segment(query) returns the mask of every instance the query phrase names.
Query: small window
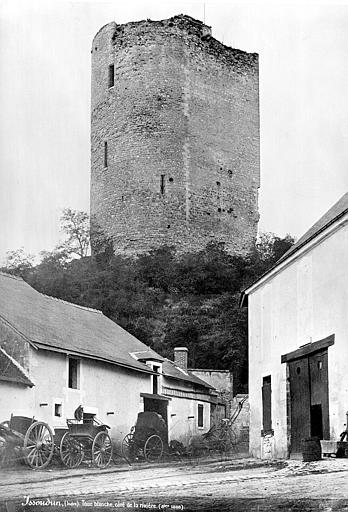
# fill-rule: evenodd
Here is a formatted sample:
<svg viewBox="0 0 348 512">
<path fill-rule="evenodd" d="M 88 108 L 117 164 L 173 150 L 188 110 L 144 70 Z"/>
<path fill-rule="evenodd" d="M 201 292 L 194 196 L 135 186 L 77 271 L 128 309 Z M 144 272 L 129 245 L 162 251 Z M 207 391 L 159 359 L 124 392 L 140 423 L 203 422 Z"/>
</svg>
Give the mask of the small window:
<svg viewBox="0 0 348 512">
<path fill-rule="evenodd" d="M 154 375 L 153 376 L 153 394 L 158 394 L 159 390 L 159 385 L 158 387 L 159 381 L 159 375 Z M 160 369 L 160 367 L 158 366 L 153 366 L 153 371 L 157 373 L 158 374 Z"/>
<path fill-rule="evenodd" d="M 108 87 L 110 88 L 114 86 L 114 64 L 110 64 L 112 65 L 109 65 L 108 78 Z"/>
<path fill-rule="evenodd" d="M 165 193 L 165 175 L 161 175 L 160 187 L 160 191 L 162 195 Z"/>
<path fill-rule="evenodd" d="M 61 417 L 62 415 L 62 404 L 59 404 L 55 403 L 54 408 L 54 415 L 57 417 Z"/>
<path fill-rule="evenodd" d="M 204 418 L 203 411 L 204 413 L 204 408 L 203 404 L 198 404 L 198 427 L 203 427 L 204 425 Z"/>
<path fill-rule="evenodd" d="M 262 396 L 262 401 L 263 423 L 263 434 L 271 433 L 272 429 L 271 406 L 271 376 L 263 377 Z"/>
<path fill-rule="evenodd" d="M 72 389 L 79 389 L 79 379 L 80 361 L 76 359 L 72 358 L 69 358 L 68 384 L 68 387 Z"/>
<path fill-rule="evenodd" d="M 104 143 L 104 168 L 107 168 L 108 166 L 108 144 L 106 140 Z"/>
</svg>

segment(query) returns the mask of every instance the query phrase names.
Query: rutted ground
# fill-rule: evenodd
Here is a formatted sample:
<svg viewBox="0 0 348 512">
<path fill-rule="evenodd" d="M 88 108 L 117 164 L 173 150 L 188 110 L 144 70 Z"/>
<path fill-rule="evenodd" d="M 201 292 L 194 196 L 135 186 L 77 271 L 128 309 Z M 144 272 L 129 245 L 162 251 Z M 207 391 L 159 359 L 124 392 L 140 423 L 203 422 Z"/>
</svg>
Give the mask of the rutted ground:
<svg viewBox="0 0 348 512">
<path fill-rule="evenodd" d="M 169 510 L 234 510 L 238 511 L 303 510 L 318 510 L 323 511 L 348 510 L 348 459 L 332 459 L 309 463 L 294 461 L 270 463 L 266 464 L 248 459 L 241 461 L 194 461 L 184 464 L 169 464 L 150 466 L 114 467 L 106 471 L 84 468 L 77 472 L 54 469 L 50 471 L 34 472 L 29 470 L 9 471 L 0 475 L 0 498 L 4 510 L 48 510 L 59 509 L 72 510 L 78 508 L 86 510 L 97 510 L 112 508 L 122 509 Z M 27 503 L 26 507 L 20 504 Z"/>
</svg>

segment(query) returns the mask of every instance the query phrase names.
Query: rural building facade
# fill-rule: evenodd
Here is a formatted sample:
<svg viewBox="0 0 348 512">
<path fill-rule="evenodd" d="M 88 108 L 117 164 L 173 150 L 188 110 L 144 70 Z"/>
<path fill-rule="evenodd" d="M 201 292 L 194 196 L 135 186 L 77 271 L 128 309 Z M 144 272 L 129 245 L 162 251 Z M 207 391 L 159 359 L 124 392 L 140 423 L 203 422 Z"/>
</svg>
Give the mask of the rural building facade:
<svg viewBox="0 0 348 512">
<path fill-rule="evenodd" d="M 301 451 L 301 441 L 315 436 L 324 440 L 338 441 L 345 427 L 348 404 L 348 344 L 348 194 L 345 194 L 277 263 L 274 267 L 246 290 L 249 312 L 249 370 L 250 424 L 250 454 L 257 457 L 296 457 Z"/>
<path fill-rule="evenodd" d="M 207 432 L 210 427 L 210 405 L 216 401 L 216 394 L 210 385 L 180 368 L 173 362 L 166 360 L 98 311 L 46 296 L 35 290 L 20 278 L 0 273 L 0 421 L 8 420 L 11 414 L 29 416 L 48 423 L 52 428 L 65 427 L 67 418 L 72 418 L 79 405 L 83 406 L 83 417 L 87 422 L 94 416 L 111 427 L 110 435 L 115 442 L 120 442 L 134 424 L 140 411 L 155 411 L 162 415 L 168 426 L 168 438 L 186 442 L 192 434 Z"/>
<path fill-rule="evenodd" d="M 249 252 L 255 241 L 258 223 L 259 153 L 259 110 L 258 55 L 227 47 L 212 37 L 210 27 L 186 15 L 181 15 L 162 21 L 141 21 L 119 25 L 113 22 L 100 29 L 92 43 L 91 149 L 91 239 L 93 252 L 101 251 L 105 241 L 112 244 L 115 251 L 134 254 L 165 245 L 174 246 L 181 251 L 202 249 L 209 241 L 224 242 L 231 253 L 242 254 Z"/>
</svg>

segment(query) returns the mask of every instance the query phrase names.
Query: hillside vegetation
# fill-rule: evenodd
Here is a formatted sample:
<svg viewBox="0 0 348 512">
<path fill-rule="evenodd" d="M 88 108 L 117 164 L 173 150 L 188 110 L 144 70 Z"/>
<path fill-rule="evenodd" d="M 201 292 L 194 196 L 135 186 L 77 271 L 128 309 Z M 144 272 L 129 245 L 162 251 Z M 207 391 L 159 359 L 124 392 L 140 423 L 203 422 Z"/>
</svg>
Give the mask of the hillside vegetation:
<svg viewBox="0 0 348 512">
<path fill-rule="evenodd" d="M 70 260 L 61 250 L 43 254 L 42 262 L 35 266 L 24 258 L 14 261 L 4 269 L 19 275 L 40 292 L 85 306 L 102 310 L 104 314 L 164 356 L 172 358 L 174 346 L 186 346 L 189 350 L 189 367 L 233 370 L 235 382 L 235 392 L 247 391 L 247 310 L 239 308 L 240 292 L 273 265 L 276 261 L 294 243 L 290 235 L 282 239 L 272 234 L 266 234 L 261 237 L 252 254 L 246 258 L 231 256 L 224 249 L 224 245 L 212 244 L 198 253 L 177 255 L 173 248 L 166 247 L 132 258 L 115 255 L 109 250 L 96 257 L 82 257 Z"/>
</svg>

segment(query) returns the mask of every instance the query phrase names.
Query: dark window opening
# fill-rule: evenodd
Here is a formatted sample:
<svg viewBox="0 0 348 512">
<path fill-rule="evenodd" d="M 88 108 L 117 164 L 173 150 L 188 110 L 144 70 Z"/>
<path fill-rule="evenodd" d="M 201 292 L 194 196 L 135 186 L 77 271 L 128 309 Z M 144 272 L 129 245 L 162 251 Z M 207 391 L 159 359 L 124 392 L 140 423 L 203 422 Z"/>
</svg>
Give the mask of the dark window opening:
<svg viewBox="0 0 348 512">
<path fill-rule="evenodd" d="M 112 65 L 109 65 L 108 76 L 108 86 L 109 88 L 114 86 L 114 64 L 110 64 Z"/>
<path fill-rule="evenodd" d="M 216 184 L 218 186 L 220 186 L 221 185 L 220 181 L 217 181 Z"/>
<path fill-rule="evenodd" d="M 221 212 L 221 208 L 219 206 L 218 211 L 219 212 Z"/>
<path fill-rule="evenodd" d="M 153 375 L 153 394 L 158 394 L 159 390 L 159 385 L 158 387 L 159 381 L 159 375 L 158 375 Z M 153 366 L 153 371 L 157 373 L 157 374 L 159 373 L 160 367 L 156 366 Z"/>
<path fill-rule="evenodd" d="M 104 168 L 108 167 L 108 145 L 106 140 L 104 143 Z"/>
<path fill-rule="evenodd" d="M 55 404 L 54 407 L 54 415 L 57 417 L 61 417 L 62 415 L 62 404 Z"/>
<path fill-rule="evenodd" d="M 78 389 L 79 387 L 79 367 L 80 361 L 76 359 L 70 358 L 69 357 L 68 382 L 68 387 L 72 389 Z"/>
<path fill-rule="evenodd" d="M 161 175 L 160 190 L 161 194 L 163 195 L 165 192 L 165 175 Z"/>
<path fill-rule="evenodd" d="M 169 182 L 173 182 L 174 181 L 172 177 L 170 179 L 169 177 Z"/>
<path fill-rule="evenodd" d="M 169 223 L 167 226 L 168 229 L 171 227 Z"/>
<path fill-rule="evenodd" d="M 204 425 L 203 407 L 205 407 L 201 404 L 198 404 L 198 427 L 203 427 Z"/>
<path fill-rule="evenodd" d="M 271 376 L 263 377 L 262 396 L 262 402 L 263 424 L 263 434 L 271 433 L 272 429 L 271 406 Z"/>
</svg>

